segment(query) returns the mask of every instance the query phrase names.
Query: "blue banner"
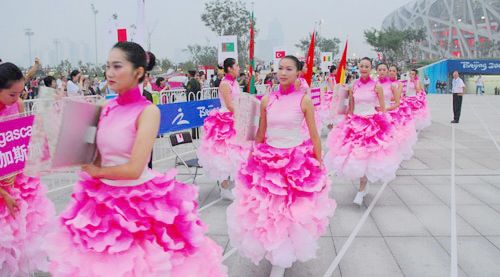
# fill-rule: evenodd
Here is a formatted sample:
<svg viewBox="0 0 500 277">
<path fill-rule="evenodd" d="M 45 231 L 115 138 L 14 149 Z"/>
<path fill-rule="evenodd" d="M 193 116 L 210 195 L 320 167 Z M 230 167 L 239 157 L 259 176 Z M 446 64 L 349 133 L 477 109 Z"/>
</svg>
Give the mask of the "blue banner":
<svg viewBox="0 0 500 277">
<path fill-rule="evenodd" d="M 212 109 L 220 108 L 221 104 L 219 99 L 210 99 L 204 100 L 176 103 L 157 105 L 161 113 L 161 121 L 159 133 L 161 134 L 199 127 L 204 125 L 204 120 Z"/>
<path fill-rule="evenodd" d="M 480 75 L 478 74 L 495 75 L 500 75 L 500 60 L 448 60 L 448 69 L 450 74 L 456 70 L 460 73 L 471 74 L 475 74 Z"/>
</svg>

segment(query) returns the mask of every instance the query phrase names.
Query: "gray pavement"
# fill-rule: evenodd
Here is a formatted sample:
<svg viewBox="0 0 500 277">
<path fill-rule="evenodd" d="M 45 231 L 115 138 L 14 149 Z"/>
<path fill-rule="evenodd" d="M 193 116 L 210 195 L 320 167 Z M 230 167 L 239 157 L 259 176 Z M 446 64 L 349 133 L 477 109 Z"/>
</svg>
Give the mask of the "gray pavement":
<svg viewBox="0 0 500 277">
<path fill-rule="evenodd" d="M 450 205 L 452 132 L 450 121 L 452 117 L 451 95 L 432 95 L 428 97 L 432 113 L 432 125 L 420 133 L 414 157 L 402 164 L 396 179 L 387 186 L 332 276 L 358 276 L 450 276 L 450 246 Z M 460 123 L 455 125 L 456 177 L 458 276 L 500 276 L 500 148 L 495 143 L 500 144 L 500 97 L 465 95 Z M 372 184 L 363 208 L 352 205 L 357 183 L 332 176 L 331 196 L 337 200 L 338 208 L 330 223 L 330 230 L 321 238 L 317 259 L 304 263 L 295 263 L 292 268 L 286 269 L 286 277 L 323 276 L 380 188 L 382 184 Z M 208 233 L 228 254 L 231 249 L 228 238 L 225 211 L 229 201 L 221 201 L 201 212 L 202 219 L 209 227 Z M 268 276 L 271 265 L 264 260 L 257 266 L 236 252 L 223 261 L 229 267 L 229 276 Z M 51 191 L 48 195 L 55 203 L 59 212 L 65 207 L 72 189 L 70 185 L 76 176 L 69 174 L 45 177 Z M 218 199 L 219 193 L 217 186 L 200 175 L 196 182 L 200 189 L 199 204 L 202 207 Z M 157 141 L 155 159 L 162 159 L 171 155 L 163 140 Z M 172 159 L 156 163 L 156 169 L 165 170 L 173 165 Z"/>
</svg>

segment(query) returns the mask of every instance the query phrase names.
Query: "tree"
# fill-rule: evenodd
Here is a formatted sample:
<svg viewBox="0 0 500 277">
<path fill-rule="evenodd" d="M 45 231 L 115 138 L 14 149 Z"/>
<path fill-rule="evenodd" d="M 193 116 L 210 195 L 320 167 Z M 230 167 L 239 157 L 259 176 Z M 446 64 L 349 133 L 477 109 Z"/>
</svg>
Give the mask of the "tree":
<svg viewBox="0 0 500 277">
<path fill-rule="evenodd" d="M 171 68 L 173 67 L 173 65 L 171 61 L 167 58 L 163 58 L 165 59 L 159 59 L 158 63 L 156 64 L 163 70 L 161 71 L 166 71 Z"/>
<path fill-rule="evenodd" d="M 196 70 L 197 68 L 195 64 L 191 61 L 187 61 L 185 62 L 179 63 L 178 67 L 182 70 L 182 72 L 186 73 L 191 70 Z"/>
<path fill-rule="evenodd" d="M 201 19 L 205 24 L 209 28 L 218 35 L 236 35 L 238 38 L 238 62 L 242 67 L 246 65 L 248 61 L 249 30 L 251 12 L 247 9 L 245 4 L 240 0 L 212 0 L 205 3 L 205 12 L 201 14 Z M 256 22 L 256 18 L 254 16 L 254 22 Z M 255 30 L 255 35 L 257 35 L 257 30 Z"/>
<path fill-rule="evenodd" d="M 425 38 L 425 31 L 423 28 L 419 29 L 415 29 L 397 30 L 393 28 L 391 28 L 384 30 L 379 30 L 375 29 L 369 30 L 364 30 L 365 41 L 372 46 L 375 51 L 381 53 L 384 61 L 392 63 L 400 61 L 409 62 L 418 57 L 420 44 Z"/>
<path fill-rule="evenodd" d="M 217 65 L 218 60 L 217 59 L 217 48 L 213 46 L 208 46 L 210 45 L 203 46 L 196 44 L 195 45 L 191 45 L 187 46 L 187 49 L 182 50 L 186 52 L 187 52 L 191 55 L 191 59 L 194 64 L 199 65 L 206 65 L 204 66 L 213 65 Z"/>
<path fill-rule="evenodd" d="M 326 38 L 319 36 L 316 32 L 315 51 L 315 63 L 318 64 L 321 62 L 321 52 L 333 52 L 334 56 L 339 53 L 340 47 L 340 39 L 336 38 Z M 302 39 L 294 45 L 306 54 L 309 48 L 310 40 L 310 36 Z"/>
</svg>

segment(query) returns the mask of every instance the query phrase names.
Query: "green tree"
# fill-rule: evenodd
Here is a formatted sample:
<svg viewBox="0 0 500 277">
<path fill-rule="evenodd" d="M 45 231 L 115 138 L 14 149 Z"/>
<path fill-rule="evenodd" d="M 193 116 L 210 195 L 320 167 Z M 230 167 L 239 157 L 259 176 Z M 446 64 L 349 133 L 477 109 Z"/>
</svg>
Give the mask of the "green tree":
<svg viewBox="0 0 500 277">
<path fill-rule="evenodd" d="M 238 62 L 243 68 L 248 62 L 248 54 L 250 18 L 251 13 L 247 8 L 243 1 L 239 0 L 212 0 L 205 3 L 205 11 L 201 14 L 201 19 L 205 24 L 209 28 L 218 35 L 236 35 L 238 38 Z M 255 36 L 257 36 L 257 30 L 255 30 Z M 254 22 L 256 22 L 256 18 L 254 16 Z"/>
<path fill-rule="evenodd" d="M 191 61 L 187 61 L 185 62 L 179 63 L 178 68 L 180 68 L 183 73 L 187 73 L 190 70 L 196 70 L 197 68 L 195 64 Z"/>
<path fill-rule="evenodd" d="M 375 51 L 381 53 L 384 60 L 391 63 L 394 63 L 399 61 L 410 62 L 416 59 L 419 54 L 419 48 L 420 44 L 425 38 L 425 31 L 423 28 L 419 29 L 413 29 L 399 30 L 392 28 L 381 30 L 373 29 L 364 31 L 365 41 L 372 46 Z"/>
<path fill-rule="evenodd" d="M 334 56 L 338 54 L 340 50 L 340 39 L 336 38 L 326 38 L 319 36 L 316 32 L 315 49 L 315 63 L 318 64 L 321 62 L 321 52 L 333 52 Z M 299 41 L 295 46 L 305 53 L 303 54 L 306 55 L 309 48 L 310 40 L 310 36 L 307 36 Z"/>
<path fill-rule="evenodd" d="M 163 70 L 161 71 L 166 71 L 171 68 L 173 68 L 173 64 L 172 63 L 168 58 L 163 58 L 165 59 L 159 59 L 157 66 L 158 66 Z"/>
<path fill-rule="evenodd" d="M 211 65 L 217 65 L 218 60 L 217 59 L 217 48 L 213 46 L 208 46 L 210 45 L 203 46 L 196 44 L 195 45 L 191 45 L 187 46 L 187 49 L 182 50 L 185 52 L 189 52 L 192 62 L 197 65 L 202 65 L 206 66 Z"/>
</svg>

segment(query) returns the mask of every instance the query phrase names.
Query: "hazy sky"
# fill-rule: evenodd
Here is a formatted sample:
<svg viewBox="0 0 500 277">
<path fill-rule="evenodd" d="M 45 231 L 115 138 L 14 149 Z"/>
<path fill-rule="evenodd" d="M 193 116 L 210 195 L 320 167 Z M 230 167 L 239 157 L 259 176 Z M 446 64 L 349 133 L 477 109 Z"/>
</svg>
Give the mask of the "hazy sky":
<svg viewBox="0 0 500 277">
<path fill-rule="evenodd" d="M 121 24 L 126 27 L 137 22 L 137 0 L 0 0 L 1 11 L 0 16 L 0 58 L 25 66 L 29 63 L 28 39 L 24 32 L 27 27 L 35 33 L 32 37 L 32 56 L 39 56 L 44 64 L 51 63 L 57 59 L 55 39 L 59 41 L 58 48 L 59 59 L 67 58 L 73 61 L 81 60 L 91 62 L 95 61 L 94 30 L 94 16 L 89 4 L 94 3 L 97 11 L 98 61 L 104 62 L 108 53 L 107 34 L 112 14 L 117 13 Z M 342 47 L 347 36 L 350 44 L 349 56 L 374 55 L 369 45 L 364 42 L 363 31 L 372 27 L 380 28 L 383 18 L 394 10 L 411 1 L 407 0 L 386 0 L 382 1 L 364 0 L 255 0 L 254 8 L 257 19 L 257 27 L 260 31 L 256 40 L 271 39 L 279 35 L 269 29 L 281 30 L 285 46 L 295 52 L 294 44 L 314 28 L 314 21 L 323 19 L 321 34 L 326 37 L 339 37 L 342 41 Z M 204 8 L 205 0 L 146 0 L 146 24 L 150 30 L 155 26 L 151 39 L 152 51 L 158 57 L 167 57 L 177 63 L 188 57 L 181 50 L 190 44 L 216 44 L 217 38 L 201 21 L 200 16 Z M 268 50 L 259 48 L 257 43 L 256 48 L 257 53 Z M 250 8 L 251 0 L 244 0 Z"/>
</svg>

